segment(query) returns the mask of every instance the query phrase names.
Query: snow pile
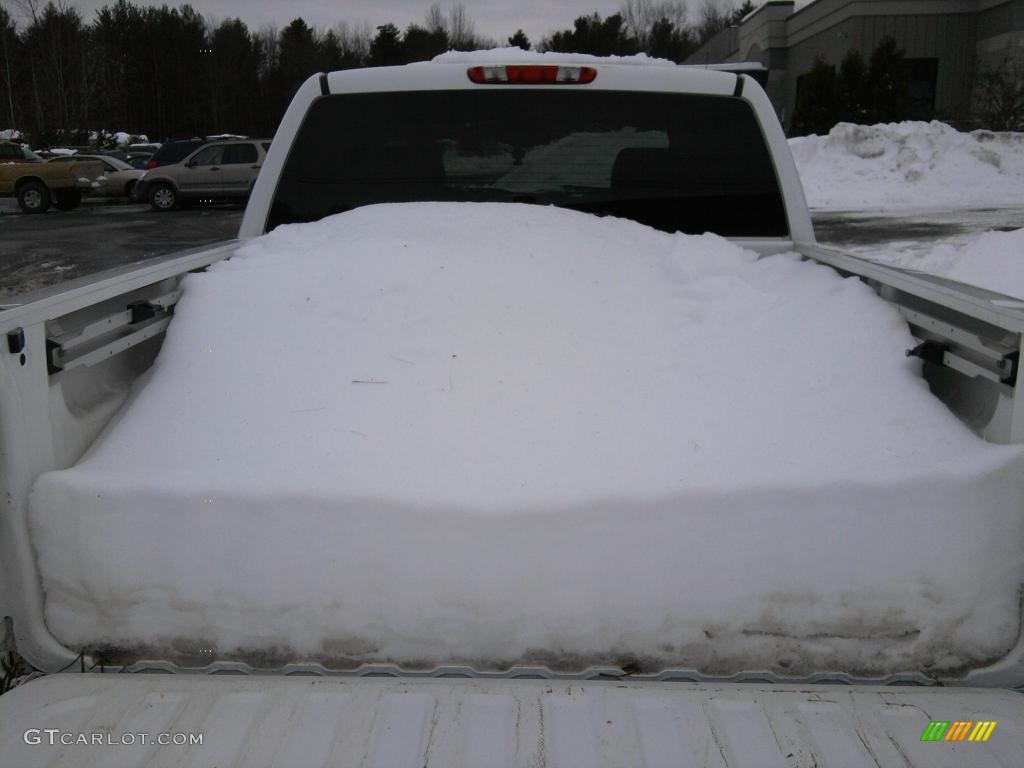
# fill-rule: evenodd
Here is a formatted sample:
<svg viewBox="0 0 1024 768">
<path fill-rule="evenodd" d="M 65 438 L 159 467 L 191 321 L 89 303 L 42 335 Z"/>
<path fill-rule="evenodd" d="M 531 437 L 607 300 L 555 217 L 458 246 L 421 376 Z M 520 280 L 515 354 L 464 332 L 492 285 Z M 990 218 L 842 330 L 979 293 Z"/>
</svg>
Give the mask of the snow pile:
<svg viewBox="0 0 1024 768">
<path fill-rule="evenodd" d="M 644 53 L 626 56 L 597 56 L 585 54 L 550 52 L 525 51 L 517 47 L 503 47 L 476 51 L 449 51 L 434 57 L 430 63 L 479 65 L 496 64 L 620 64 L 650 66 L 676 67 L 675 62 L 667 59 L 653 58 Z"/>
<path fill-rule="evenodd" d="M 310 224 L 285 226 L 244 246 L 234 259 L 190 276 L 159 358 L 119 415 L 76 466 L 41 476 L 32 493 L 31 526 L 46 592 L 46 620 L 57 637 L 73 647 L 145 648 L 145 654 L 180 658 L 201 647 L 259 662 L 310 657 L 335 665 L 388 659 L 412 665 L 547 663 L 570 667 L 638 661 L 646 668 L 890 671 L 930 664 L 947 668 L 1001 655 L 1016 638 L 1024 452 L 978 440 L 932 396 L 903 351 L 913 344 L 902 319 L 863 284 L 788 254 L 761 258 L 716 236 L 668 235 L 622 220 L 527 205 L 421 203 L 367 207 Z"/>
<path fill-rule="evenodd" d="M 0 140 L 4 140 L 9 141 L 13 140 L 20 139 L 22 136 L 21 132 L 15 129 L 5 129 L 0 131 Z"/>
<path fill-rule="evenodd" d="M 1024 228 L 1009 232 L 990 231 L 968 239 L 953 238 L 939 244 L 889 245 L 884 248 L 861 249 L 870 258 L 897 266 L 941 276 L 1024 300 Z"/>
<path fill-rule="evenodd" d="M 826 136 L 809 136 L 790 139 L 789 143 L 811 207 L 837 209 L 945 206 L 1019 205 L 1024 198 L 1024 133 L 960 132 L 941 122 L 909 122 L 865 126 L 840 123 Z"/>
</svg>

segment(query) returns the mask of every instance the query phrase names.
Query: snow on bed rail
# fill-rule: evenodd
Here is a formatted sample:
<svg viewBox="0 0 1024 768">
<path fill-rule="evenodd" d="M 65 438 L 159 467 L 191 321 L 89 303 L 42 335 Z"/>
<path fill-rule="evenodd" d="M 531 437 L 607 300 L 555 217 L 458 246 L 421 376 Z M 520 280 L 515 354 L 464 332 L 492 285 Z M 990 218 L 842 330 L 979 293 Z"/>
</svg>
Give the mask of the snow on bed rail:
<svg viewBox="0 0 1024 768">
<path fill-rule="evenodd" d="M 984 443 L 945 410 L 902 353 L 913 344 L 903 320 L 865 285 L 790 254 L 761 258 L 715 236 L 667 235 L 631 222 L 527 205 L 423 203 L 367 207 L 312 224 L 285 226 L 244 246 L 236 257 L 189 276 L 158 361 L 137 384 L 127 405 L 76 467 L 42 475 L 32 493 L 30 518 L 52 632 L 71 647 L 146 648 L 150 657 L 213 647 L 218 657 L 316 658 L 332 665 L 369 661 L 502 667 L 515 661 L 571 667 L 639 661 L 645 669 L 686 665 L 713 672 L 770 667 L 786 673 L 827 669 L 861 673 L 954 668 L 998 657 L 1017 639 L 1024 452 Z"/>
<path fill-rule="evenodd" d="M 1019 205 L 1024 198 L 1024 133 L 977 131 L 962 133 L 943 122 L 908 122 L 872 125 L 837 124 L 826 137 L 814 135 L 790 139 L 789 144 L 811 207 L 841 209 L 942 206 L 981 207 L 989 205 Z"/>
</svg>

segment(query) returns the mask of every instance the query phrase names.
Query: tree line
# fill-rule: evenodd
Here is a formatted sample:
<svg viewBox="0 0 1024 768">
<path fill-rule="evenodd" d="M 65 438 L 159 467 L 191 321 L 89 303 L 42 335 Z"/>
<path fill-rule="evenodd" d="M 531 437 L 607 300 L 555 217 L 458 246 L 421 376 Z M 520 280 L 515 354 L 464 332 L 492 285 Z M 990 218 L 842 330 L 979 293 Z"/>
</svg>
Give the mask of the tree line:
<svg viewBox="0 0 1024 768">
<path fill-rule="evenodd" d="M 904 51 L 891 36 L 882 39 L 867 61 L 858 49 L 849 49 L 837 69 L 820 54 L 815 60 L 810 71 L 799 77 L 796 103 L 791 130 L 794 135 L 825 134 L 839 122 L 866 124 L 903 121 L 910 116 L 910 103 L 908 94 L 909 70 Z"/>
<path fill-rule="evenodd" d="M 392 22 L 373 28 L 341 21 L 330 28 L 315 28 L 299 17 L 281 29 L 267 25 L 254 30 L 238 17 L 215 22 L 189 6 L 141 6 L 122 0 L 104 6 L 88 21 L 66 1 L 13 0 L 0 7 L 0 124 L 19 131 L 39 147 L 51 143 L 85 144 L 88 129 L 122 130 L 155 140 L 223 132 L 271 137 L 297 87 L 312 73 L 428 60 L 448 50 L 474 50 L 506 44 L 531 49 L 604 55 L 644 53 L 681 62 L 705 41 L 755 8 L 751 0 L 703 0 L 692 20 L 682 0 L 625 0 L 620 12 L 604 17 L 597 13 L 577 18 L 571 28 L 554 32 L 534 44 L 520 28 L 500 42 L 478 34 L 463 5 L 429 7 L 422 21 L 401 28 Z"/>
</svg>

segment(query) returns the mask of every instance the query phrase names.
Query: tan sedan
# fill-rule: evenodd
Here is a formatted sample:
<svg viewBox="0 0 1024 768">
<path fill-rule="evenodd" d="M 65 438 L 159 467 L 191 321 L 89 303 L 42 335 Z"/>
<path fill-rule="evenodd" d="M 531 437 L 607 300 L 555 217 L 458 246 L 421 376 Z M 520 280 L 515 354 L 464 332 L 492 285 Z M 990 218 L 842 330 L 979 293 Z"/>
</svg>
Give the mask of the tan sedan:
<svg viewBox="0 0 1024 768">
<path fill-rule="evenodd" d="M 96 161 L 102 164 L 103 172 L 96 180 L 90 194 L 95 196 L 118 197 L 124 196 L 130 197 L 133 189 L 144 172 L 133 168 L 128 164 L 116 158 L 104 155 L 75 154 L 66 156 L 55 157 L 46 162 L 51 163 L 62 163 L 85 160 Z"/>
</svg>

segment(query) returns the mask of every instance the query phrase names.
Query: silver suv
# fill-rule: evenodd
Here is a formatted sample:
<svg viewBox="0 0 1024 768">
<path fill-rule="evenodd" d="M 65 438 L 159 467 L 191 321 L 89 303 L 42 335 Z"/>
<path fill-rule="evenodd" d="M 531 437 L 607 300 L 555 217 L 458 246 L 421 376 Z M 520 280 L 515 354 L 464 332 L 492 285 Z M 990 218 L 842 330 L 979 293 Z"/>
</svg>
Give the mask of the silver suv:
<svg viewBox="0 0 1024 768">
<path fill-rule="evenodd" d="M 270 140 L 233 140 L 205 144 L 175 164 L 161 166 L 146 172 L 134 187 L 133 196 L 137 200 L 148 201 L 154 210 L 163 212 L 199 201 L 244 200 L 248 198 L 270 146 Z"/>
</svg>

